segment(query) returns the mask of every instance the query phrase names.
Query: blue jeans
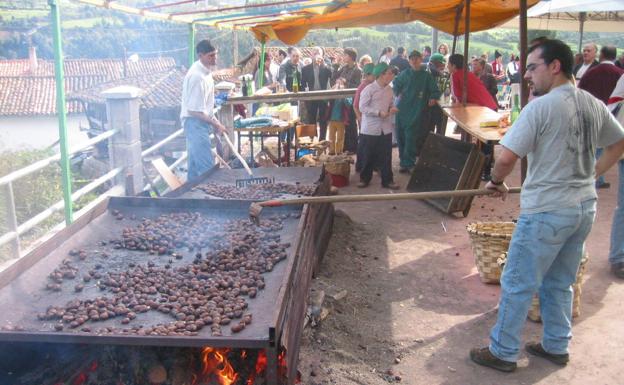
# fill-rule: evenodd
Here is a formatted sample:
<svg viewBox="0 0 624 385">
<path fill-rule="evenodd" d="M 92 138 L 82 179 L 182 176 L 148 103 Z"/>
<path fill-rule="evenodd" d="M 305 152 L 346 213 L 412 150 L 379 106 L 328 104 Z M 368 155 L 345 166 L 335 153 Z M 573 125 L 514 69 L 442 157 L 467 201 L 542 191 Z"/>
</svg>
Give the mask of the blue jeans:
<svg viewBox="0 0 624 385">
<path fill-rule="evenodd" d="M 618 163 L 619 172 L 618 195 L 617 206 L 614 213 L 611 234 L 609 261 L 611 264 L 619 262 L 624 262 L 624 160 L 620 160 Z"/>
<path fill-rule="evenodd" d="M 596 214 L 596 199 L 590 199 L 574 207 L 533 214 L 521 214 L 511 240 L 506 264 L 501 279 L 501 293 L 497 322 L 490 334 L 490 351 L 500 359 L 513 362 L 517 361 L 520 348 L 522 330 L 534 295 L 539 290 L 540 308 L 543 325 L 543 334 L 542 345 L 546 351 L 555 354 L 567 353 L 568 343 L 571 337 L 572 300 L 573 294 L 571 286 L 575 281 L 583 252 L 585 240 L 591 229 Z"/>
<path fill-rule="evenodd" d="M 212 125 L 197 118 L 186 118 L 184 121 L 184 127 L 186 138 L 188 157 L 188 171 L 187 180 L 192 181 L 196 179 L 201 175 L 211 169 L 214 165 L 214 161 L 211 144 L 210 135 L 214 131 Z"/>
<path fill-rule="evenodd" d="M 598 186 L 603 184 L 606 182 L 605 179 L 604 175 L 602 175 L 598 177 L 596 181 L 596 186 Z M 596 162 L 602 155 L 604 150 L 602 149 L 604 148 L 597 148 L 596 151 L 595 156 Z"/>
</svg>

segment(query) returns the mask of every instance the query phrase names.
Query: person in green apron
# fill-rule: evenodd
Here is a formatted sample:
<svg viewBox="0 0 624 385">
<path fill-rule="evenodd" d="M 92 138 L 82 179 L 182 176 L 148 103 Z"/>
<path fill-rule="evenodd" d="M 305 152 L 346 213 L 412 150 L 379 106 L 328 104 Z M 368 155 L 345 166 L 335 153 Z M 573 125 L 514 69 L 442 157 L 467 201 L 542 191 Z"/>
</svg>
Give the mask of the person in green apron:
<svg viewBox="0 0 624 385">
<path fill-rule="evenodd" d="M 399 172 L 406 173 L 415 165 L 416 158 L 419 154 L 429 131 L 423 121 L 422 117 L 425 106 L 432 106 L 440 99 L 441 94 L 433 77 L 422 65 L 422 54 L 414 49 L 409 56 L 410 68 L 400 73 L 393 81 L 393 90 L 398 99 L 398 112 L 396 118 L 400 164 Z"/>
</svg>

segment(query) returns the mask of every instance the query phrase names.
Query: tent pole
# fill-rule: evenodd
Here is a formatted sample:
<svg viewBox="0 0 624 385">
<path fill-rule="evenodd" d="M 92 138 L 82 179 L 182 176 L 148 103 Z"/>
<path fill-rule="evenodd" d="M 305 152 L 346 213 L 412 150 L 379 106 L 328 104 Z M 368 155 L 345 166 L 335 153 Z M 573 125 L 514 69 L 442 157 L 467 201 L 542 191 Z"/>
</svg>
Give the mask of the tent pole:
<svg viewBox="0 0 624 385">
<path fill-rule="evenodd" d="M 188 46 L 188 68 L 189 68 L 194 64 L 195 60 L 195 27 L 194 23 L 190 23 L 189 25 Z"/>
<path fill-rule="evenodd" d="M 468 70 L 469 72 L 468 64 L 469 44 L 470 22 L 470 8 L 471 0 L 466 0 L 465 3 L 466 4 L 465 9 L 465 20 L 464 43 L 464 61 L 463 66 L 464 70 L 463 74 L 462 101 L 463 106 L 465 107 L 467 103 L 467 96 Z"/>
<path fill-rule="evenodd" d="M 527 15 L 527 0 L 520 0 L 519 8 L 520 8 L 519 22 L 520 42 L 520 66 L 519 70 L 521 75 L 520 88 L 520 103 L 523 108 L 528 102 L 528 84 L 524 77 L 525 73 L 528 48 Z M 523 183 L 526 177 L 528 167 L 527 158 L 525 157 L 521 159 L 521 183 Z"/>
<path fill-rule="evenodd" d="M 62 42 L 59 5 L 56 0 L 48 0 L 51 10 L 51 18 L 53 34 L 55 74 L 56 88 L 56 102 L 59 125 L 60 152 L 61 156 L 60 164 L 62 172 L 62 182 L 64 205 L 64 215 L 66 225 L 70 225 L 73 220 L 73 208 L 71 194 L 71 172 L 69 160 L 66 113 L 66 105 L 64 85 L 64 70 L 63 65 Z"/>
<path fill-rule="evenodd" d="M 434 28 L 432 28 L 432 54 L 437 52 L 438 42 L 438 30 Z"/>
<path fill-rule="evenodd" d="M 582 48 L 584 31 L 584 23 L 586 19 L 586 12 L 580 12 L 579 17 L 579 24 L 580 22 L 579 30 L 580 34 L 578 48 L 578 52 L 582 52 Z"/>
<path fill-rule="evenodd" d="M 259 88 L 262 88 L 264 85 L 264 80 L 263 82 L 264 74 L 265 54 L 265 42 L 264 38 L 261 44 L 261 51 L 259 63 L 259 77 L 260 75 L 259 84 Z"/>
<path fill-rule="evenodd" d="M 458 34 L 459 22 L 463 8 L 464 5 L 462 1 L 462 3 L 458 5 L 456 9 L 456 13 L 454 23 L 453 42 L 452 47 L 451 54 L 455 54 L 457 37 Z"/>
</svg>

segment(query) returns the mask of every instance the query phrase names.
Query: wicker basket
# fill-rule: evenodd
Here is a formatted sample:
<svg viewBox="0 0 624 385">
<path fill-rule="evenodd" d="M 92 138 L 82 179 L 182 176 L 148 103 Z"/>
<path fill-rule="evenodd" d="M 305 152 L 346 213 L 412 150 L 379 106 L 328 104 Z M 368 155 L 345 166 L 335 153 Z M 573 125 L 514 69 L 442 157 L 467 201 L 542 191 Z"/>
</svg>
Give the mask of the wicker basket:
<svg viewBox="0 0 624 385">
<path fill-rule="evenodd" d="M 470 237 L 476 265 L 482 282 L 496 284 L 500 283 L 501 269 L 497 261 L 502 254 L 507 252 L 511 238 L 515 225 L 513 222 L 487 222 L 483 223 L 471 223 L 466 227 Z"/>
<path fill-rule="evenodd" d="M 582 281 L 588 258 L 587 254 L 581 261 L 577 274 L 575 283 L 572 286 L 573 290 L 573 294 L 572 317 L 575 318 L 580 315 L 581 295 L 582 289 Z M 539 297 L 537 293 L 533 298 L 531 307 L 528 314 L 528 318 L 533 321 L 537 322 L 541 322 L 540 310 Z"/>
</svg>

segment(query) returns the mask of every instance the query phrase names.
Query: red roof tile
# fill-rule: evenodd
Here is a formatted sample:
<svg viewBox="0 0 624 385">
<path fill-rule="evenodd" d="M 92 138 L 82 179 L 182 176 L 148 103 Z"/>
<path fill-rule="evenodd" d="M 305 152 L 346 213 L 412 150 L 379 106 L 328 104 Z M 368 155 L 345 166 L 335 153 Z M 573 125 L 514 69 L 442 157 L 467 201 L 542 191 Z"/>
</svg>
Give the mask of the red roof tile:
<svg viewBox="0 0 624 385">
<path fill-rule="evenodd" d="M 30 70 L 28 58 L 18 60 L 0 60 L 0 116 L 56 115 L 56 93 L 53 61 L 38 60 L 38 67 L 34 72 Z M 109 59 L 96 60 L 92 59 L 69 59 L 64 62 L 65 90 L 67 94 L 92 87 L 98 84 L 124 78 L 123 60 Z M 126 71 L 128 76 L 135 76 L 146 74 L 160 73 L 175 68 L 175 61 L 171 58 L 149 58 L 127 63 Z M 67 108 L 69 113 L 81 112 L 82 108 L 77 101 L 68 101 Z"/>
</svg>

